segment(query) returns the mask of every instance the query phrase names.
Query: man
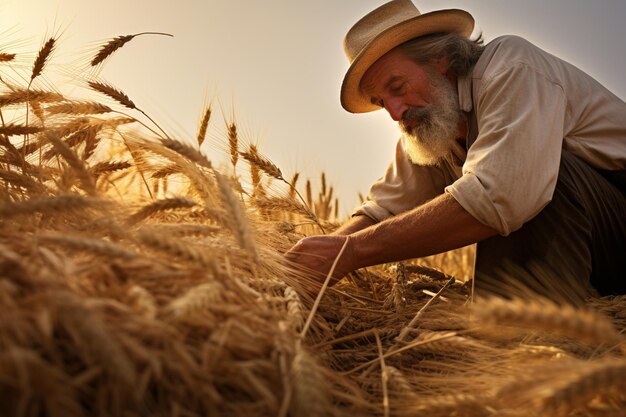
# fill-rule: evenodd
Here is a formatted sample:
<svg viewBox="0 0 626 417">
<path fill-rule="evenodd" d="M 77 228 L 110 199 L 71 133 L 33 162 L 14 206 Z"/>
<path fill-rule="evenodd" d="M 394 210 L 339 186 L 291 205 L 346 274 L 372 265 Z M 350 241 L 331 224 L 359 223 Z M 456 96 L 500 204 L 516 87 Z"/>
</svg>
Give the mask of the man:
<svg viewBox="0 0 626 417">
<path fill-rule="evenodd" d="M 421 14 L 410 0 L 394 0 L 376 9 L 357 22 L 346 35 L 344 47 L 350 63 L 340 94 L 343 108 L 356 114 L 384 108 L 404 132 L 396 148 L 396 158 L 380 180 L 372 186 L 366 202 L 354 212 L 352 218 L 332 235 L 303 238 L 285 256 L 298 266 L 325 276 L 340 253 L 333 277 L 337 279 L 349 272 L 365 266 L 431 255 L 477 242 L 476 283 L 500 292 L 513 285 L 565 300 L 581 300 L 592 286 L 602 294 L 626 293 L 626 104 L 582 71 L 515 36 L 500 37 L 485 46 L 469 39 L 475 23 L 469 13 L 459 10 L 444 10 Z"/>
</svg>

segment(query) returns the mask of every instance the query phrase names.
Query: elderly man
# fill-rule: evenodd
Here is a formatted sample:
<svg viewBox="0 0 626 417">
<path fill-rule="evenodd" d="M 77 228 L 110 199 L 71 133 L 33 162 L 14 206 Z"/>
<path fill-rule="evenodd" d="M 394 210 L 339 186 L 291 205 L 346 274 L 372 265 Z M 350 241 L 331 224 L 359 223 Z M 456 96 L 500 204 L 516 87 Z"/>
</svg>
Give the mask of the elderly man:
<svg viewBox="0 0 626 417">
<path fill-rule="evenodd" d="M 516 278 L 533 291 L 573 299 L 583 297 L 593 286 L 600 294 L 626 293 L 626 104 L 584 72 L 518 37 L 504 36 L 485 45 L 469 39 L 475 25 L 472 16 L 463 10 L 444 10 L 421 14 L 410 0 L 394 0 L 379 7 L 357 22 L 346 35 L 344 45 L 350 64 L 341 89 L 341 103 L 346 110 L 356 113 L 385 109 L 402 130 L 395 157 L 384 176 L 372 186 L 366 202 L 354 211 L 352 218 L 332 235 L 307 237 L 296 244 L 285 256 L 300 267 L 325 275 L 341 251 L 334 275 L 336 280 L 349 272 L 365 266 L 431 255 L 478 242 L 476 269 L 477 283 L 497 288 L 497 283 Z"/>
</svg>

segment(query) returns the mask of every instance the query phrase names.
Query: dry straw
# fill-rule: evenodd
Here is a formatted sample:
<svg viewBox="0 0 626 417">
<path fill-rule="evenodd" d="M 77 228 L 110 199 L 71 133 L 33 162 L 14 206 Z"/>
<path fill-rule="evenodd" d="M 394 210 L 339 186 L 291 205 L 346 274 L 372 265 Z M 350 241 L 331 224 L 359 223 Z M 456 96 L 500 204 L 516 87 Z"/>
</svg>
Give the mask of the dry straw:
<svg viewBox="0 0 626 417">
<path fill-rule="evenodd" d="M 521 299 L 509 300 L 494 298 L 481 303 L 474 310 L 476 319 L 483 322 L 528 329 L 536 331 L 540 330 L 583 341 L 594 345 L 605 344 L 609 346 L 621 343 L 624 339 L 616 330 L 610 321 L 591 310 L 577 309 L 569 305 L 558 305 L 548 300 L 525 300 Z"/>
<path fill-rule="evenodd" d="M 318 222 L 327 222 L 339 205 L 328 177 L 323 173 L 318 191 L 306 182 L 306 200 L 297 193 L 298 173 L 287 183 L 280 169 L 252 145 L 243 153 L 235 129 L 224 133 L 223 157 L 234 167 L 233 156 L 249 161 L 254 192 L 243 192 L 238 179 L 219 171 L 199 150 L 209 127 L 209 113 L 205 109 L 197 137 L 174 139 L 128 117 L 120 117 L 93 98 L 75 99 L 57 92 L 0 83 L 3 130 L 0 134 L 0 231 L 0 402 L 4 414 L 18 417 L 106 415 L 151 416 L 415 416 L 618 416 L 625 411 L 623 344 L 625 297 L 591 298 L 586 310 L 533 299 L 489 299 L 467 308 L 470 286 L 451 281 L 450 270 L 468 271 L 472 262 L 449 254 L 432 269 L 410 262 L 395 268 L 368 268 L 329 286 L 340 253 L 323 285 L 300 269 L 288 268 L 282 254 L 305 235 L 318 232 L 298 218 L 315 214 Z M 19 67 L 12 58 L 1 64 L 19 73 L 14 80 L 33 81 L 49 63 L 56 41 L 47 41 L 37 58 L 38 71 Z M 131 39 L 130 35 L 113 39 L 93 54 L 97 66 Z M 141 112 L 124 93 L 103 82 L 92 90 L 106 94 L 121 105 Z M 16 127 L 32 129 L 28 139 L 10 133 Z M 26 121 L 31 109 L 37 116 L 36 123 Z"/>
</svg>

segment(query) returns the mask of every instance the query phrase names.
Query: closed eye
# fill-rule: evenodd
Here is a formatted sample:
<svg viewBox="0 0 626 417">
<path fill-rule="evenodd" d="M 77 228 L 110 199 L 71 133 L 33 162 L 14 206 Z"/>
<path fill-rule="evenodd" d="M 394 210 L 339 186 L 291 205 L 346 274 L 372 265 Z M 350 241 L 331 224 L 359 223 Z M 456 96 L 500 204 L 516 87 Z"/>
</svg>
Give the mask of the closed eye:
<svg viewBox="0 0 626 417">
<path fill-rule="evenodd" d="M 390 86 L 389 88 L 389 92 L 393 95 L 400 95 L 402 94 L 404 90 L 405 84 L 403 81 L 402 83 L 398 83 Z"/>
</svg>

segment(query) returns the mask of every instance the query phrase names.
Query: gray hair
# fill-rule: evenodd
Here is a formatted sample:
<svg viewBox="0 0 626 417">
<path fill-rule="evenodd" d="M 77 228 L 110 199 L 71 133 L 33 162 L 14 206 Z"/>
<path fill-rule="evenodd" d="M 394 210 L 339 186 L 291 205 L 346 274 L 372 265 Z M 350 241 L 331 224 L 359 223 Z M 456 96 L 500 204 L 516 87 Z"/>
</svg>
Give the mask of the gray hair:
<svg viewBox="0 0 626 417">
<path fill-rule="evenodd" d="M 448 71 L 454 75 L 461 76 L 469 74 L 473 67 L 480 57 L 484 49 L 483 41 L 480 35 L 475 41 L 453 33 L 434 33 L 409 40 L 397 47 L 409 57 L 419 64 L 424 64 L 429 63 L 444 57 L 448 59 Z"/>
</svg>

